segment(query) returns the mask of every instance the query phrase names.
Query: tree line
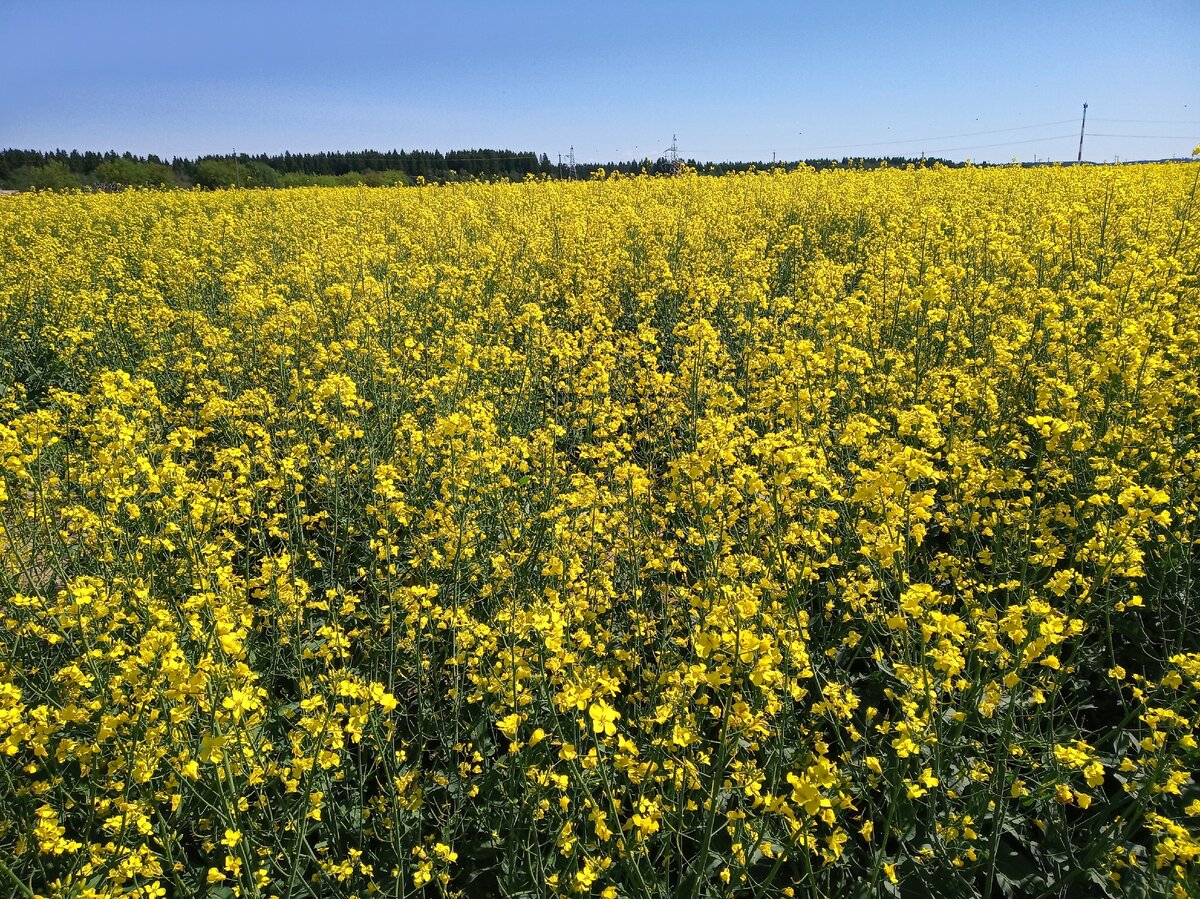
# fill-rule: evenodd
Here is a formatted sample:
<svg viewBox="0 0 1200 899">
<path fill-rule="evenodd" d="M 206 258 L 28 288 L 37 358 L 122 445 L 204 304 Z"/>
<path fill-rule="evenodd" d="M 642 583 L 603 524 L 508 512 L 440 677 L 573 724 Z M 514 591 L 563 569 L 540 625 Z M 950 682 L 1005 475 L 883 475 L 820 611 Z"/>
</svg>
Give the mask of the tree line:
<svg viewBox="0 0 1200 899">
<path fill-rule="evenodd" d="M 7 149 L 0 151 L 0 188 L 15 190 L 85 188 L 110 191 L 130 187 L 270 188 L 321 185 L 356 185 L 383 186 L 470 180 L 520 180 L 531 177 L 586 179 L 604 173 L 672 175 L 684 166 L 704 174 L 716 175 L 777 167 L 790 170 L 804 164 L 815 168 L 855 168 L 902 167 L 908 164 L 958 166 L 950 160 L 891 157 L 824 159 L 782 163 L 673 161 L 665 158 L 581 164 L 571 168 L 541 152 L 486 149 L 442 151 L 411 150 L 262 154 L 162 158 L 153 154 L 142 156 L 114 152 Z"/>
</svg>

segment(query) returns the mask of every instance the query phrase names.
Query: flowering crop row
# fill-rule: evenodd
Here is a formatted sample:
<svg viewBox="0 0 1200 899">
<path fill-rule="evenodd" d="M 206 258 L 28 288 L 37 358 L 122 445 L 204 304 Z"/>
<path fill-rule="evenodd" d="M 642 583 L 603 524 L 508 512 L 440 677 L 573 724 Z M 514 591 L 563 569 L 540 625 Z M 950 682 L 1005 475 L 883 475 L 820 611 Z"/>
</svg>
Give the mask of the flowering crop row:
<svg viewBox="0 0 1200 899">
<path fill-rule="evenodd" d="M 1195 896 L 1200 889 L 1200 602 L 1200 225 L 1194 164 L 1106 168 L 897 170 L 374 189 L 25 195 L 0 202 L 0 892 L 37 897 L 700 896 Z"/>
</svg>

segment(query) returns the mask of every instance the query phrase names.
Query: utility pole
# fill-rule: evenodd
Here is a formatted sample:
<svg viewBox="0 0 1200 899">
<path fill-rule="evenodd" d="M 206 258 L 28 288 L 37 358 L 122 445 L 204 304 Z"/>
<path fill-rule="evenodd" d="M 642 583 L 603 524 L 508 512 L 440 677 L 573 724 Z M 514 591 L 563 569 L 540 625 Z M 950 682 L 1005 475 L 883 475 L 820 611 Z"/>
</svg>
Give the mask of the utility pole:
<svg viewBox="0 0 1200 899">
<path fill-rule="evenodd" d="M 1081 125 L 1081 129 L 1078 153 L 1077 156 L 1077 164 L 1082 162 L 1082 153 L 1084 137 L 1084 131 L 1086 123 L 1086 112 L 1089 105 L 1085 102 L 1083 105 L 1083 115 Z"/>
<path fill-rule="evenodd" d="M 237 187 L 240 189 L 240 169 L 236 146 L 233 150 L 235 167 L 235 178 Z"/>
<path fill-rule="evenodd" d="M 558 155 L 558 160 L 557 171 L 559 179 L 561 180 L 563 176 L 562 156 L 561 151 Z"/>
</svg>

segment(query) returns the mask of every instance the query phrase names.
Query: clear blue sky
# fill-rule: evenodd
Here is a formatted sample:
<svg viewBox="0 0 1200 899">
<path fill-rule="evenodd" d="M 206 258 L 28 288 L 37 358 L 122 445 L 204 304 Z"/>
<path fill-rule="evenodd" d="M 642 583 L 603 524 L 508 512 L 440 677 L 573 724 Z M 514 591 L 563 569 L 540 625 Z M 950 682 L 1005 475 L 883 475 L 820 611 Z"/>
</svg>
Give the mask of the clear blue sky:
<svg viewBox="0 0 1200 899">
<path fill-rule="evenodd" d="M 565 154 L 572 144 L 579 161 L 658 157 L 676 134 L 682 155 L 703 160 L 837 157 L 848 155 L 926 154 L 994 161 L 1075 158 L 1082 102 L 1089 102 L 1085 157 L 1095 160 L 1186 156 L 1200 141 L 1200 0 L 923 2 L 693 3 L 353 2 L 62 2 L 58 0 L 0 0 L 0 146 L 124 150 L 168 156 L 206 153 L 492 147 Z"/>
</svg>

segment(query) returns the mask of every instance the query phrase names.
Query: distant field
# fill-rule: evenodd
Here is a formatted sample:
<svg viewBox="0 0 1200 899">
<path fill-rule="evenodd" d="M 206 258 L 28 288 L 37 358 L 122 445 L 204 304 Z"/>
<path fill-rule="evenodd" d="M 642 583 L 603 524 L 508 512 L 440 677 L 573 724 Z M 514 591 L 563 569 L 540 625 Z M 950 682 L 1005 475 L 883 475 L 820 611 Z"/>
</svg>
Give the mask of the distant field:
<svg viewBox="0 0 1200 899">
<path fill-rule="evenodd" d="M 1200 225 L 1196 164 L 1152 166 L 799 173 L 407 188 L 20 195 L 0 205 L 0 896 L 533 896 L 1200 896 L 1200 596 Z"/>
</svg>

